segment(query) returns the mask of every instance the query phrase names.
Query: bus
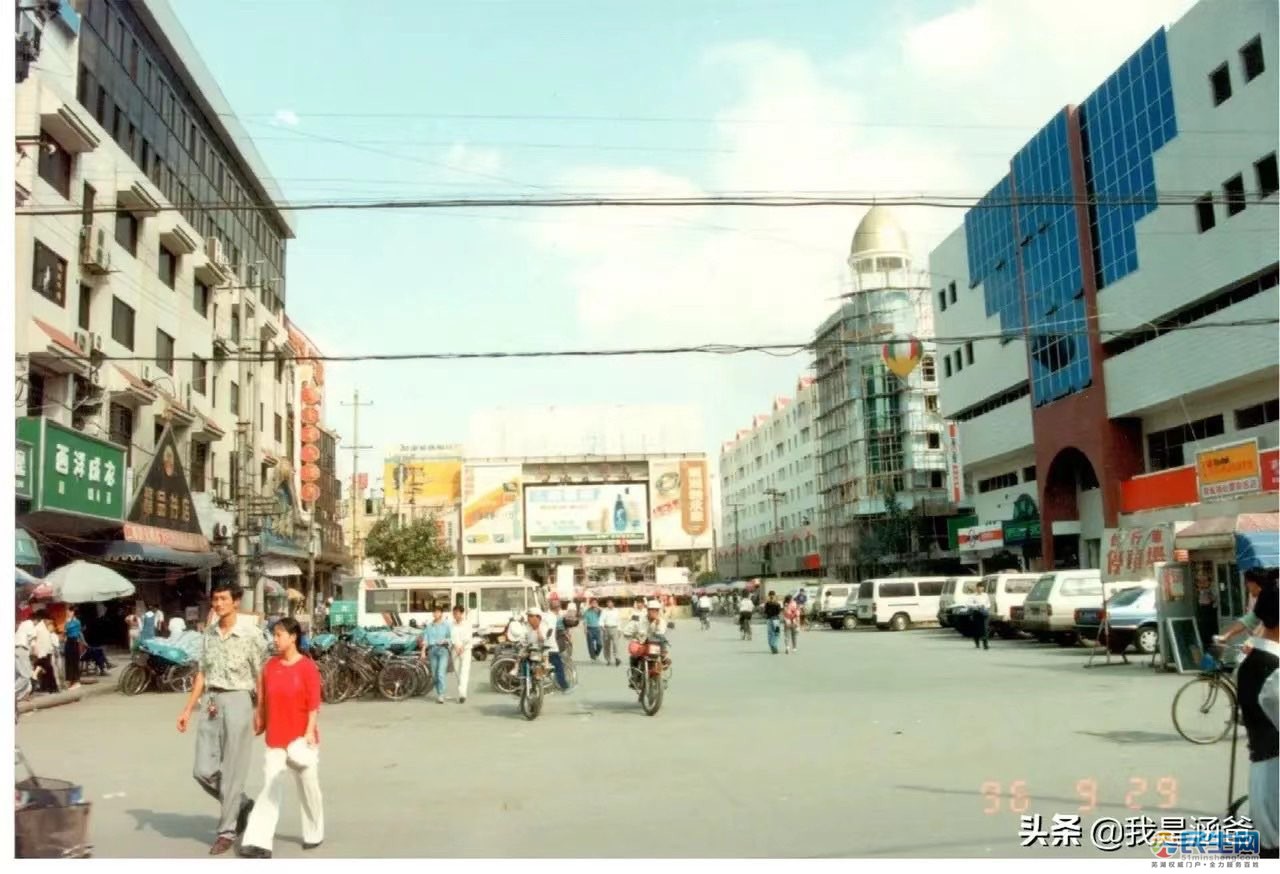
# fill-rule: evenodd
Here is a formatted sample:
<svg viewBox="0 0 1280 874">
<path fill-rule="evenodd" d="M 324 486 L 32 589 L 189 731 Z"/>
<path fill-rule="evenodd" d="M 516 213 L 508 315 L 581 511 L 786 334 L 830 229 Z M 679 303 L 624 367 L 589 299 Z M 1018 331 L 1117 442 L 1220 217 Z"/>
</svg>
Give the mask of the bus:
<svg viewBox="0 0 1280 874">
<path fill-rule="evenodd" d="M 431 621 L 433 606 L 438 603 L 448 613 L 454 605 L 461 604 L 477 633 L 501 629 L 506 626 L 513 614 L 523 616 L 530 606 L 548 609 L 546 594 L 540 584 L 519 576 L 474 576 L 470 577 L 375 577 L 362 580 L 358 600 L 357 620 L 360 627 L 405 627 L 414 619 L 419 627 Z"/>
</svg>

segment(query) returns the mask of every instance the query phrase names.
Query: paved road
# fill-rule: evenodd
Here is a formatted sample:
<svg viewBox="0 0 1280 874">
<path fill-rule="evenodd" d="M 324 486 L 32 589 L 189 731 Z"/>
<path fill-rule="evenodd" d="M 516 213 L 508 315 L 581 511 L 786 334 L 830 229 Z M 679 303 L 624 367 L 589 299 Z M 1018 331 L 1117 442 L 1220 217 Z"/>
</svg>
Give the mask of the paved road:
<svg viewBox="0 0 1280 874">
<path fill-rule="evenodd" d="M 549 699 L 541 718 L 530 724 L 519 718 L 514 699 L 489 693 L 483 668 L 468 703 L 359 701 L 327 708 L 322 715 L 322 776 L 329 836 L 317 854 L 336 857 L 459 856 L 1037 857 L 1084 851 L 1019 848 L 1017 808 L 1046 817 L 1078 810 L 1078 781 L 1097 782 L 1097 809 L 1083 817 L 1149 815 L 1218 815 L 1224 807 L 1229 746 L 1193 747 L 1176 736 L 1168 717 L 1171 697 L 1184 678 L 1154 674 L 1144 663 L 1085 671 L 1085 650 L 999 640 L 984 654 L 949 631 L 806 633 L 795 656 L 769 656 L 759 626 L 753 643 L 742 643 L 727 619 L 703 633 L 687 621 L 673 632 L 675 674 L 663 712 L 644 717 L 618 669 L 583 663 L 576 695 Z M 94 804 L 94 839 L 101 857 L 203 856 L 215 824 L 213 806 L 189 778 L 194 738 L 173 729 L 181 699 L 171 694 L 129 699 L 112 695 L 23 717 L 16 734 L 32 764 L 52 776 L 80 779 Z M 302 857 L 296 800 L 290 787 L 275 849 L 280 857 Z M 1175 788 L 1173 809 L 1160 811 L 1158 788 Z M 250 786 L 259 786 L 260 756 L 254 763 Z M 994 801 L 983 789 L 993 782 L 1002 788 Z"/>
</svg>

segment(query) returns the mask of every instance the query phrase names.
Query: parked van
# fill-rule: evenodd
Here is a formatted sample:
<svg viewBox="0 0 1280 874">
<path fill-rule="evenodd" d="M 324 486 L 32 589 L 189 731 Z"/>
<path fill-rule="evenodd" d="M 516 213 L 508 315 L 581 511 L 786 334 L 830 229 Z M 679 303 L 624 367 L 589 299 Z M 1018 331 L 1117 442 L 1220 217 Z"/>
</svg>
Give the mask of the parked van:
<svg viewBox="0 0 1280 874">
<path fill-rule="evenodd" d="M 1024 602 L 1022 629 L 1034 635 L 1043 642 L 1054 640 L 1063 646 L 1076 643 L 1075 612 L 1077 608 L 1101 606 L 1107 597 L 1121 590 L 1136 585 L 1131 582 L 1107 583 L 1105 593 L 1099 570 L 1095 569 L 1061 570 L 1043 574 L 1028 593 Z"/>
<path fill-rule="evenodd" d="M 814 611 L 819 622 L 829 622 L 828 612 L 832 610 L 844 607 L 846 602 L 857 590 L 854 584 L 839 582 L 822 584 L 815 601 Z"/>
<path fill-rule="evenodd" d="M 884 578 L 865 581 L 859 584 L 856 603 L 856 613 L 859 624 L 874 624 L 881 630 L 901 631 L 914 626 L 936 623 L 939 602 L 947 577 L 920 577 L 916 578 Z"/>
<path fill-rule="evenodd" d="M 969 577 L 950 578 L 945 581 L 940 598 L 937 620 L 941 626 L 948 627 L 950 623 L 948 612 L 958 603 L 967 603 L 967 596 L 977 593 L 977 585 L 983 579 L 973 576 Z"/>
<path fill-rule="evenodd" d="M 989 574 L 984 579 L 992 604 L 990 619 L 990 629 L 1005 638 L 1013 637 L 1019 629 L 1013 624 L 1014 608 L 1022 608 L 1028 595 L 1039 579 L 1039 574 L 1010 573 Z"/>
</svg>

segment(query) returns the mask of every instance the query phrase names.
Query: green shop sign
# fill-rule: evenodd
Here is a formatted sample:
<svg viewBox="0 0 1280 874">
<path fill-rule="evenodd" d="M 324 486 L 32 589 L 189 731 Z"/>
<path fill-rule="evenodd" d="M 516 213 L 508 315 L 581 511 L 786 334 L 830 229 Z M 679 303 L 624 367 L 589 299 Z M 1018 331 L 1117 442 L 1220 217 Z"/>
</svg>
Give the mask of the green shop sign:
<svg viewBox="0 0 1280 874">
<path fill-rule="evenodd" d="M 124 519 L 126 458 L 123 448 L 45 419 L 20 419 L 17 423 L 17 437 L 33 447 L 34 464 L 31 469 L 32 512 L 47 511 L 118 522 Z"/>
<path fill-rule="evenodd" d="M 1004 541 L 1006 545 L 1035 542 L 1040 539 L 1042 530 L 1037 506 L 1034 498 L 1027 494 L 1023 494 L 1015 500 L 1013 519 L 1003 523 L 1003 529 Z"/>
<path fill-rule="evenodd" d="M 15 494 L 18 499 L 30 500 L 33 496 L 34 458 L 34 446 L 19 439 L 16 444 L 15 469 Z"/>
</svg>

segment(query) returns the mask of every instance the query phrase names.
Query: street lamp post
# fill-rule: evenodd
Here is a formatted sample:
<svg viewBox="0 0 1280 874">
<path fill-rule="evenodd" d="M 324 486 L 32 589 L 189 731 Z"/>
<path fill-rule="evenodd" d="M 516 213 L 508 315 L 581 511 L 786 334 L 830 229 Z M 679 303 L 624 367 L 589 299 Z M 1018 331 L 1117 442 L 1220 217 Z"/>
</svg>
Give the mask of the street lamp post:
<svg viewBox="0 0 1280 874">
<path fill-rule="evenodd" d="M 741 557 L 739 531 L 739 509 L 742 505 L 739 503 L 731 502 L 727 504 L 734 510 L 734 531 L 735 537 L 734 541 L 735 557 L 735 580 L 741 581 Z"/>
<path fill-rule="evenodd" d="M 774 521 L 774 541 L 770 551 L 769 576 L 776 576 L 777 553 L 780 545 L 780 530 L 778 512 L 778 504 L 784 497 L 783 492 L 770 487 L 763 492 L 770 499 L 773 505 Z"/>
</svg>

